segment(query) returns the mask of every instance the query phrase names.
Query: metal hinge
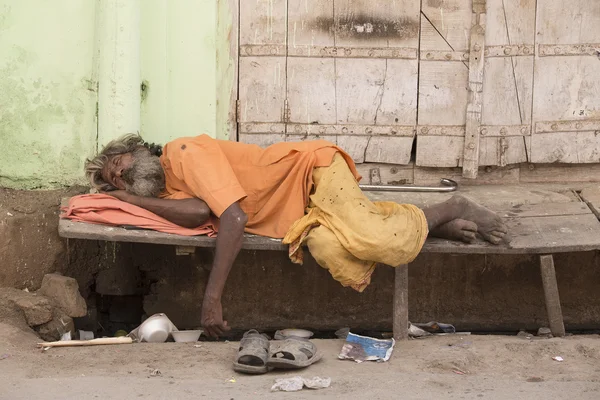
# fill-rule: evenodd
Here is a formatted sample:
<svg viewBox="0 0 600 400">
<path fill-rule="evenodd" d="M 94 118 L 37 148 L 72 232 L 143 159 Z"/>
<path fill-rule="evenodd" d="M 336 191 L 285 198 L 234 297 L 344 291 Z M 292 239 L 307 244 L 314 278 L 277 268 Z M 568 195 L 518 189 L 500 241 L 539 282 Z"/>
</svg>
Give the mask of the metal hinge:
<svg viewBox="0 0 600 400">
<path fill-rule="evenodd" d="M 290 122 L 290 115 L 291 111 L 290 110 L 289 103 L 288 99 L 285 99 L 284 103 L 283 118 L 283 122 L 287 123 Z"/>
<path fill-rule="evenodd" d="M 237 100 L 236 101 L 236 111 L 235 119 L 236 123 L 238 123 L 240 122 L 241 108 L 241 103 L 239 99 Z"/>
</svg>

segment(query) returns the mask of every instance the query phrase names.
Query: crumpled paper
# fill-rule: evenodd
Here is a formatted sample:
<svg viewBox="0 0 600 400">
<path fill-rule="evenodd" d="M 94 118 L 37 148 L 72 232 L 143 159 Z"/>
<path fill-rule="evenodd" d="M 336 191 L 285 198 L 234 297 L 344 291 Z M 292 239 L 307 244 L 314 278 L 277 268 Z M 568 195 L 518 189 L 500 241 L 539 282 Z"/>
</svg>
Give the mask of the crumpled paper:
<svg viewBox="0 0 600 400">
<path fill-rule="evenodd" d="M 328 388 L 331 383 L 331 378 L 314 377 L 310 379 L 299 377 L 301 376 L 294 376 L 296 377 L 281 379 L 277 379 L 275 384 L 272 386 L 271 391 L 282 391 L 289 392 L 300 391 L 305 387 L 309 389 L 319 389 Z"/>
</svg>

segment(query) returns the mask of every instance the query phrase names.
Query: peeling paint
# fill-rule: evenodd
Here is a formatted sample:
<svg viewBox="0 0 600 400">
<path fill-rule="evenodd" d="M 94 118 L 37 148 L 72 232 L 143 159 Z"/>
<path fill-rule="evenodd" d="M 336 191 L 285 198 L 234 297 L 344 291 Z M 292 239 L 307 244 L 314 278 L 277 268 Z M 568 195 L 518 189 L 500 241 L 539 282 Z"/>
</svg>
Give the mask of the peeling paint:
<svg viewBox="0 0 600 400">
<path fill-rule="evenodd" d="M 60 6 L 55 9 L 33 9 L 26 4 L 11 2 L 12 6 L 1 4 L 6 1 L 0 0 L 0 71 L 0 147 L 4 150 L 0 159 L 0 186 L 28 189 L 35 188 L 45 188 L 82 182 L 82 168 L 85 157 L 93 151 L 95 135 L 95 106 L 96 92 L 88 90 L 92 70 L 94 5 L 82 3 L 66 12 Z M 84 26 L 81 21 L 88 21 L 90 26 Z M 24 25 L 17 21 L 28 21 Z M 62 60 L 71 60 L 68 64 Z"/>
</svg>

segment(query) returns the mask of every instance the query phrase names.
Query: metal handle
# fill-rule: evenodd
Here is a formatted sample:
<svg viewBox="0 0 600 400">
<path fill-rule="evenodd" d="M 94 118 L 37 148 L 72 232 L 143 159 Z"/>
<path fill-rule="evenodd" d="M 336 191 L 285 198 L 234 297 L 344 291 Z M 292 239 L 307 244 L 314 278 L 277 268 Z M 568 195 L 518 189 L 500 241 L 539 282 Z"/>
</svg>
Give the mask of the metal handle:
<svg viewBox="0 0 600 400">
<path fill-rule="evenodd" d="M 442 178 L 440 182 L 440 186 L 422 186 L 400 185 L 360 185 L 360 188 L 364 191 L 374 191 L 397 192 L 455 192 L 458 188 L 458 183 L 452 179 Z"/>
</svg>

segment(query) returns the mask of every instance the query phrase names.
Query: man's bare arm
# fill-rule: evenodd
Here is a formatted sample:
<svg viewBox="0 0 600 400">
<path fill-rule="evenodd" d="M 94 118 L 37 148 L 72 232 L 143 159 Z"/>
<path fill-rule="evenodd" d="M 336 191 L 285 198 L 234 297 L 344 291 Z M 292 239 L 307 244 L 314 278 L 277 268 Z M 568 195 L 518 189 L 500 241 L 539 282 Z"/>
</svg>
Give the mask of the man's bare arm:
<svg viewBox="0 0 600 400">
<path fill-rule="evenodd" d="M 154 213 L 177 225 L 188 228 L 195 228 L 202 225 L 207 222 L 210 216 L 210 210 L 207 204 L 201 199 L 195 198 L 176 200 L 142 197 L 134 195 L 123 190 L 119 190 L 105 193 L 121 200 L 145 209 Z"/>
<path fill-rule="evenodd" d="M 212 268 L 206 288 L 202 308 L 202 324 L 208 336 L 217 337 L 230 329 L 227 325 L 227 321 L 223 321 L 221 298 L 225 285 L 227 279 L 234 262 L 242 246 L 243 236 L 247 221 L 247 217 L 237 202 L 226 209 L 220 218 L 219 233 L 217 237 L 216 250 Z"/>
</svg>

